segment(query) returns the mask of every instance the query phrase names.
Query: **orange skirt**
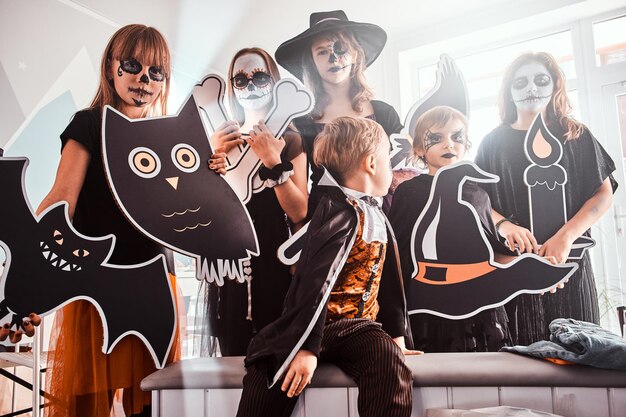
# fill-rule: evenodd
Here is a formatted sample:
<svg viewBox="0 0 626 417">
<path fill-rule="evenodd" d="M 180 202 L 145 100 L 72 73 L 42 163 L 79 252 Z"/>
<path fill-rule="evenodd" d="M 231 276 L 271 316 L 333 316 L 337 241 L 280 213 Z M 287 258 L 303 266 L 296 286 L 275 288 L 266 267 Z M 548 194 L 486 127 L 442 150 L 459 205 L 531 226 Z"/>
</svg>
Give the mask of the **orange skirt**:
<svg viewBox="0 0 626 417">
<path fill-rule="evenodd" d="M 83 416 L 109 417 L 117 388 L 123 390 L 123 407 L 126 415 L 140 413 L 144 406 L 151 404 L 151 393 L 141 391 L 140 386 L 141 380 L 156 370 L 155 364 L 144 343 L 134 335 L 127 336 L 120 340 L 109 355 L 102 353 L 103 337 L 103 326 L 96 308 L 88 301 L 80 300 L 71 303 L 57 312 L 51 336 L 48 368 L 46 376 L 46 389 L 53 397 L 49 407 L 45 408 L 44 416 L 85 417 Z M 167 364 L 180 359 L 181 348 L 180 343 L 181 326 L 184 322 L 184 304 L 174 276 L 170 274 L 170 280 L 176 296 L 175 299 L 178 312 L 178 327 Z"/>
</svg>

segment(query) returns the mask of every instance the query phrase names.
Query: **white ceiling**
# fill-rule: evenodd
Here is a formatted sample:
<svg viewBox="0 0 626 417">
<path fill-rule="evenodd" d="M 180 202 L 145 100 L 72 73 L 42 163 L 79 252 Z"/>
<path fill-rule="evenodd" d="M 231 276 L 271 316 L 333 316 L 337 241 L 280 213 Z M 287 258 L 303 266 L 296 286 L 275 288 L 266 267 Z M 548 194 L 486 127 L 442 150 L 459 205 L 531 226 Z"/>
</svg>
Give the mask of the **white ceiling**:
<svg viewBox="0 0 626 417">
<path fill-rule="evenodd" d="M 166 35 L 175 53 L 179 71 L 181 62 L 187 62 L 191 66 L 203 66 L 204 68 L 194 68 L 189 74 L 207 70 L 224 71 L 233 53 L 241 47 L 260 46 L 273 53 L 280 43 L 306 29 L 309 25 L 309 14 L 314 11 L 343 9 L 351 20 L 375 23 L 386 29 L 390 39 L 410 37 L 412 33 L 423 33 L 424 28 L 430 31 L 445 30 L 447 22 L 463 23 L 465 18 L 470 23 L 482 22 L 486 25 L 496 23 L 489 20 L 494 16 L 529 15 L 534 8 L 540 11 L 548 7 L 554 8 L 584 1 L 566 0 L 353 0 L 316 0 L 309 2 L 293 0 L 183 0 L 177 1 L 163 0 L 106 1 L 94 0 L 58 0 L 91 11 L 94 15 L 118 25 L 140 22 L 157 27 Z"/>
</svg>

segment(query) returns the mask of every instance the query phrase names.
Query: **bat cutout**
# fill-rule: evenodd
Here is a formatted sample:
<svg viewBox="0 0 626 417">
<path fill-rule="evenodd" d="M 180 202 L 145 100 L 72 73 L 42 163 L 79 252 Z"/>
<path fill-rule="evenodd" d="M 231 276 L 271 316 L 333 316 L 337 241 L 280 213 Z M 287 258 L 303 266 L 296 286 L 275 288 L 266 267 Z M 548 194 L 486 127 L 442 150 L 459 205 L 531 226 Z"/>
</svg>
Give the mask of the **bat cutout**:
<svg viewBox="0 0 626 417">
<path fill-rule="evenodd" d="M 411 241 L 411 252 L 414 269 L 411 281 L 407 289 L 407 299 L 409 314 L 428 313 L 451 319 L 461 319 L 473 316 L 483 310 L 502 305 L 521 293 L 541 293 L 568 279 L 579 266 L 574 263 L 554 265 L 536 254 L 523 254 L 505 265 L 495 262 L 493 249 L 483 227 L 479 216 L 474 207 L 463 199 L 463 186 L 466 181 L 483 182 L 497 182 L 499 178 L 482 170 L 472 162 L 464 161 L 439 169 L 435 175 L 427 204 L 414 225 Z"/>
<path fill-rule="evenodd" d="M 265 119 L 265 123 L 272 134 L 278 138 L 282 136 L 291 121 L 295 118 L 306 114 L 314 108 L 314 96 L 301 83 L 292 79 L 281 79 L 274 85 L 272 93 L 273 97 L 273 105 Z M 257 173 L 261 163 L 258 157 L 248 145 L 241 145 L 230 150 L 227 154 L 227 161 L 228 165 L 225 177 L 237 195 L 245 204 L 249 201 L 253 193 L 261 192 L 264 188 L 264 182 L 259 179 Z M 210 126 L 218 126 L 227 120 L 223 107 L 223 93 L 220 97 L 220 89 L 215 87 L 217 83 L 214 79 L 221 79 L 216 75 L 206 76 L 203 82 L 194 88 L 194 96 L 200 95 L 204 98 L 201 108 L 214 109 L 209 111 L 204 111 L 204 116 L 212 119 L 207 122 Z M 205 87 L 204 83 L 208 79 L 212 81 Z M 217 103 L 211 103 L 211 97 Z"/>
<path fill-rule="evenodd" d="M 566 171 L 559 163 L 563 154 L 563 149 L 559 140 L 549 131 L 541 114 L 538 112 L 526 135 L 524 145 L 524 150 L 530 165 L 524 170 L 524 182 L 528 187 L 530 211 L 530 229 L 539 244 L 543 244 L 559 230 L 568 221 L 565 192 L 565 185 L 568 180 Z M 588 248 L 595 246 L 595 240 L 587 236 L 581 236 L 573 242 L 568 259 L 581 259 Z"/>
<path fill-rule="evenodd" d="M 225 276 L 242 283 L 250 277 L 245 270 L 251 256 L 259 256 L 259 247 L 257 237 L 249 214 L 242 202 L 222 176 L 207 168 L 205 164 L 206 158 L 213 153 L 194 95 L 190 95 L 176 115 L 144 119 L 129 119 L 111 107 L 105 107 L 103 118 L 103 154 L 106 176 L 114 196 L 126 218 L 145 235 L 160 244 L 196 259 L 196 278 L 223 285 Z"/>
<path fill-rule="evenodd" d="M 78 299 L 87 300 L 95 306 L 102 320 L 104 333 L 102 351 L 108 354 L 123 337 L 132 333 L 140 338 L 148 349 L 157 367 L 163 368 L 174 340 L 176 327 L 175 303 L 164 256 L 160 255 L 144 263 L 135 265 L 115 265 L 107 263 L 115 244 L 115 236 L 87 237 L 76 231 L 69 220 L 67 202 L 60 202 L 49 207 L 38 218 L 34 216 L 24 190 L 24 181 L 28 158 L 0 158 L 0 179 L 4 201 L 0 206 L 0 215 L 4 220 L 0 225 L 0 245 L 6 254 L 6 264 L 0 279 L 0 318 L 11 313 L 13 326 L 21 323 L 31 312 L 44 316 Z"/>
<path fill-rule="evenodd" d="M 392 168 L 400 168 L 402 164 L 406 164 L 407 159 L 411 153 L 411 144 L 406 135 L 413 136 L 417 121 L 422 114 L 436 106 L 445 105 L 456 109 L 465 115 L 469 117 L 469 98 L 464 77 L 453 59 L 448 54 L 442 54 L 437 64 L 436 79 L 434 87 L 415 103 L 408 112 L 405 120 L 404 127 L 400 134 L 395 134 L 391 135 L 391 139 L 394 144 L 393 150 L 391 156 L 392 164 Z"/>
</svg>

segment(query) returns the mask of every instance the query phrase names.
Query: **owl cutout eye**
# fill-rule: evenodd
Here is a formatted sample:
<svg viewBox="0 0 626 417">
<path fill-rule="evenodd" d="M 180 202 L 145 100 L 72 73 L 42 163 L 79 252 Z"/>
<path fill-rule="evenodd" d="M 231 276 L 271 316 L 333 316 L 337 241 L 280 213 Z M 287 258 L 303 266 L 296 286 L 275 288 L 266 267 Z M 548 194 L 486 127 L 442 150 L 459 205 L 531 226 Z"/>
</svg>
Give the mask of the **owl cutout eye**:
<svg viewBox="0 0 626 417">
<path fill-rule="evenodd" d="M 186 173 L 191 173 L 197 170 L 200 164 L 200 159 L 199 155 L 195 149 L 191 146 L 187 144 L 181 143 L 174 146 L 171 153 L 171 157 L 174 164 L 177 168 Z"/>
<path fill-rule="evenodd" d="M 134 173 L 143 178 L 152 178 L 158 175 L 161 169 L 161 163 L 159 158 L 155 152 L 148 148 L 144 147 L 137 147 L 131 151 L 128 158 L 129 166 Z"/>
<path fill-rule="evenodd" d="M 77 249 L 73 251 L 72 254 L 77 257 L 82 258 L 89 256 L 90 252 L 84 249 Z"/>
<path fill-rule="evenodd" d="M 57 230 L 56 229 L 53 233 L 53 237 L 55 241 L 58 245 L 62 245 L 63 243 L 63 236 L 61 232 Z"/>
</svg>

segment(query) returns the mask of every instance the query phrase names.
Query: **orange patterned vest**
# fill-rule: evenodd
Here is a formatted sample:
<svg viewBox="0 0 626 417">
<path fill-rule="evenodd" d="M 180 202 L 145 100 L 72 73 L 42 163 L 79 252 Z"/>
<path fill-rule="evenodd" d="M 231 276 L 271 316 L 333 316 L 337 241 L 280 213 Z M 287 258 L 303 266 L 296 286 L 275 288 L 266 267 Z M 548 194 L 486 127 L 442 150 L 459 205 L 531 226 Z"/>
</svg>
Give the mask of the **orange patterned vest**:
<svg viewBox="0 0 626 417">
<path fill-rule="evenodd" d="M 375 321 L 379 308 L 377 298 L 386 250 L 386 243 L 375 241 L 368 243 L 363 240 L 364 214 L 355 202 L 351 202 L 359 211 L 359 227 L 355 242 L 331 292 L 327 307 L 326 323 L 346 318 L 367 318 Z"/>
</svg>

